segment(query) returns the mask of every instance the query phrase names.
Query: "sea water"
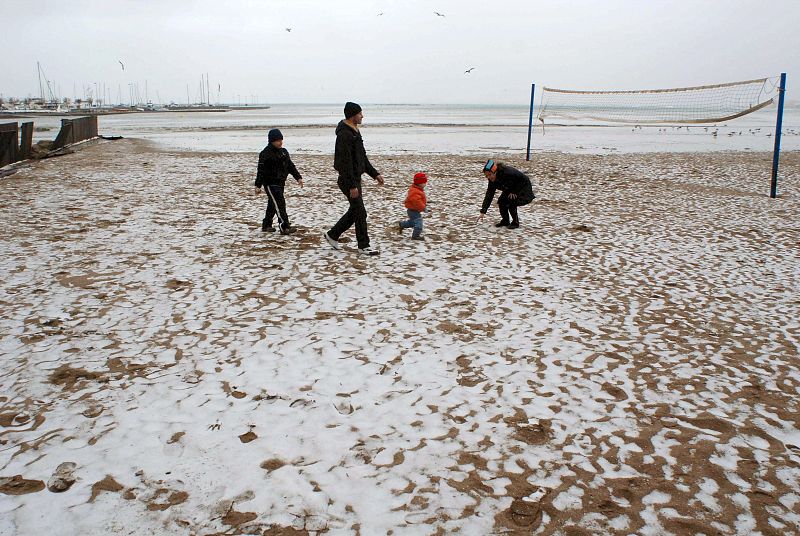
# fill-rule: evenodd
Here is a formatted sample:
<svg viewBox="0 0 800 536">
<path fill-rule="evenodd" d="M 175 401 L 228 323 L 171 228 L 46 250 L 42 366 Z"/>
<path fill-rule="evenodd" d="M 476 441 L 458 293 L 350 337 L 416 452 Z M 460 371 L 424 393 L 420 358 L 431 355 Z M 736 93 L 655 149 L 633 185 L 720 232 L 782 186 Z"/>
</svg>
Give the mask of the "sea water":
<svg viewBox="0 0 800 536">
<path fill-rule="evenodd" d="M 294 153 L 331 154 L 334 148 L 335 128 L 342 115 L 342 104 L 276 104 L 267 109 L 239 109 L 222 112 L 162 112 L 107 115 L 98 117 L 100 134 L 148 139 L 168 150 L 220 152 L 258 152 L 265 146 L 267 133 L 270 128 L 280 128 L 285 136 L 284 146 Z M 461 154 L 468 155 L 525 154 L 527 146 L 529 106 L 364 104 L 364 119 L 362 131 L 369 154 Z M 531 137 L 531 152 L 553 151 L 601 154 L 614 153 L 735 151 L 773 151 L 776 109 L 774 105 L 743 117 L 716 125 L 611 125 L 586 121 L 574 122 L 535 123 Z M 783 125 L 782 151 L 800 150 L 800 104 L 786 106 Z M 37 128 L 33 139 L 55 139 L 61 118 L 50 116 L 18 121 L 34 121 Z"/>
</svg>

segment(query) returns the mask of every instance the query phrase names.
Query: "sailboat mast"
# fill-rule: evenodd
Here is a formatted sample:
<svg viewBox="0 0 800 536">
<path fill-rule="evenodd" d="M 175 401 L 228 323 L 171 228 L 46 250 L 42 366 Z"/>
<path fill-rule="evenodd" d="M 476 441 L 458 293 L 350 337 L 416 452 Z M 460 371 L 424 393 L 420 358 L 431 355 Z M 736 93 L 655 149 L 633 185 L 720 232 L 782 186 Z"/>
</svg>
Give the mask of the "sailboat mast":
<svg viewBox="0 0 800 536">
<path fill-rule="evenodd" d="M 42 82 L 42 75 L 40 65 L 40 64 L 37 60 L 37 70 L 40 89 L 40 97 L 43 102 L 45 97 L 44 94 L 44 90 Z"/>
</svg>

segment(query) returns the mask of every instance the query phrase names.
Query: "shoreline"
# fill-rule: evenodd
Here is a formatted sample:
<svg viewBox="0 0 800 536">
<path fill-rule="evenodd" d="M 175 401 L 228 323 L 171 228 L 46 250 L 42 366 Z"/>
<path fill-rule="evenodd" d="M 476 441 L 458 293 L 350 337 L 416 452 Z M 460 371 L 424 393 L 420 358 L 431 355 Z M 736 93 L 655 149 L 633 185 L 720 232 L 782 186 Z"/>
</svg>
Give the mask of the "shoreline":
<svg viewBox="0 0 800 536">
<path fill-rule="evenodd" d="M 232 110 L 228 113 L 157 113 L 144 115 L 126 114 L 109 115 L 99 121 L 99 132 L 108 135 L 154 139 L 169 147 L 190 150 L 229 152 L 262 150 L 268 129 L 281 128 L 287 138 L 285 145 L 291 153 L 326 154 L 332 150 L 333 132 L 340 113 L 332 109 L 279 107 L 272 110 Z M 505 154 L 524 153 L 528 133 L 522 117 L 497 109 L 490 115 L 469 110 L 435 112 L 427 108 L 417 112 L 392 108 L 373 112 L 364 128 L 365 142 L 369 152 L 375 154 L 471 154 L 494 152 Z M 765 118 L 753 117 L 739 125 L 711 127 L 669 127 L 639 128 L 617 125 L 565 126 L 543 130 L 538 126 L 532 131 L 531 146 L 534 152 L 557 151 L 579 154 L 639 153 L 666 153 L 730 151 L 756 152 L 772 150 L 774 143 L 771 128 L 763 123 Z M 41 116 L 36 118 L 14 117 L 11 121 L 34 121 L 39 129 L 34 134 L 34 141 L 46 139 L 41 132 L 45 128 L 59 128 L 61 118 L 57 116 Z M 790 122 L 783 129 L 782 152 L 800 151 L 800 131 Z"/>
<path fill-rule="evenodd" d="M 272 108 L 269 106 L 215 106 L 203 108 L 188 106 L 186 107 L 175 107 L 168 109 L 123 109 L 89 110 L 71 110 L 66 112 L 62 111 L 61 112 L 45 110 L 39 111 L 29 110 L 14 112 L 0 110 L 0 119 L 9 119 L 17 117 L 58 117 L 62 116 L 66 117 L 77 116 L 101 116 L 131 114 L 154 113 L 160 114 L 172 112 L 221 112 L 255 110 L 266 110 Z"/>
</svg>

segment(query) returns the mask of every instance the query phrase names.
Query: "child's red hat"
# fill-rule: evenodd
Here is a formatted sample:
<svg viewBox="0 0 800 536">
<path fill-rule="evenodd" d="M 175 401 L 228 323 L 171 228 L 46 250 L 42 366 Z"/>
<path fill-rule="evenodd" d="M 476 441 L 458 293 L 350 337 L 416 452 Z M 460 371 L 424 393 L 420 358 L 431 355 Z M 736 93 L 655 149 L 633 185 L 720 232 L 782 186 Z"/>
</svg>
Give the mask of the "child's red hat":
<svg viewBox="0 0 800 536">
<path fill-rule="evenodd" d="M 420 172 L 415 174 L 413 180 L 413 184 L 414 184 L 418 185 L 427 183 L 428 179 L 427 175 L 424 173 Z"/>
</svg>

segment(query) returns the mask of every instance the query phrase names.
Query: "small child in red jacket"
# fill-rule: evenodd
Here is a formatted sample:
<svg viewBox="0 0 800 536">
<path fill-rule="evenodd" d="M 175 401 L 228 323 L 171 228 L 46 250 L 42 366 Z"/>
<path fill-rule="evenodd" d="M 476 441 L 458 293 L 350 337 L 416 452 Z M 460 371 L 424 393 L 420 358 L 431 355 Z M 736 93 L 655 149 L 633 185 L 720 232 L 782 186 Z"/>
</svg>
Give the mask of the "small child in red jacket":
<svg viewBox="0 0 800 536">
<path fill-rule="evenodd" d="M 422 236 L 423 226 L 422 212 L 426 209 L 426 196 L 424 191 L 428 178 L 426 174 L 421 172 L 414 174 L 413 183 L 409 189 L 404 205 L 407 210 L 408 220 L 398 222 L 400 231 L 407 228 L 413 228 L 412 237 L 413 240 L 424 240 L 424 236 Z"/>
</svg>

